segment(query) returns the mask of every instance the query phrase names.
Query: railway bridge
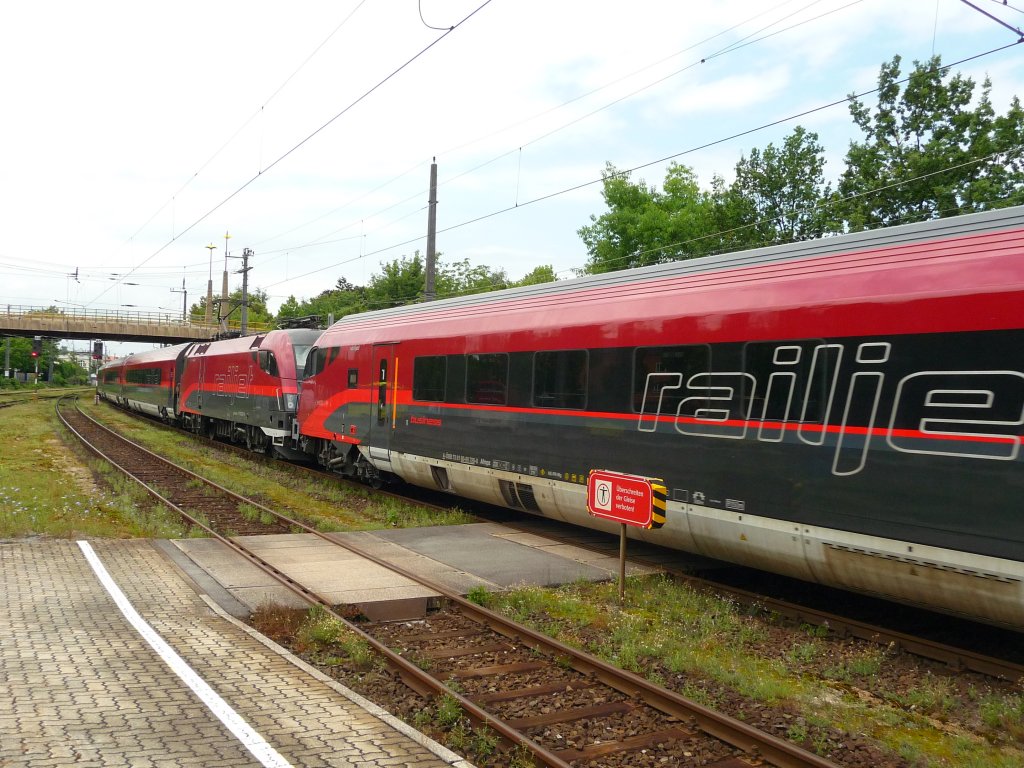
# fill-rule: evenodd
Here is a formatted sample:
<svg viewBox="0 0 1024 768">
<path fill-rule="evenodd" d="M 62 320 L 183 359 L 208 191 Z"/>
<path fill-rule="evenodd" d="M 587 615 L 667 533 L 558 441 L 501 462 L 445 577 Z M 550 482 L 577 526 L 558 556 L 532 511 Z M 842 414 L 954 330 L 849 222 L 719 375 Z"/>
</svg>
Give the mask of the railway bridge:
<svg viewBox="0 0 1024 768">
<path fill-rule="evenodd" d="M 220 325 L 206 323 L 201 320 L 188 318 L 184 319 L 172 314 L 137 311 L 102 311 L 83 309 L 63 309 L 8 305 L 0 305 L 0 336 L 41 337 L 60 339 L 100 339 L 104 340 L 171 344 L 189 341 L 213 339 L 222 330 L 239 331 L 237 321 L 224 330 Z M 262 330 L 249 323 L 249 331 Z"/>
</svg>

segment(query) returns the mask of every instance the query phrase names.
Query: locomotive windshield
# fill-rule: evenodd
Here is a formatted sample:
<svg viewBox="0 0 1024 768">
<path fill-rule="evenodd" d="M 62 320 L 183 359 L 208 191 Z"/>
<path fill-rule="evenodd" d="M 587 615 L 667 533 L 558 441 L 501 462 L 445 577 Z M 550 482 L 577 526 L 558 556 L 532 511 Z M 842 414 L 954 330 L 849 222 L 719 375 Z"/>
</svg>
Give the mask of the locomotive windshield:
<svg viewBox="0 0 1024 768">
<path fill-rule="evenodd" d="M 295 359 L 295 367 L 297 380 L 303 380 L 304 374 L 306 359 L 313 345 L 303 345 L 293 344 Z"/>
</svg>

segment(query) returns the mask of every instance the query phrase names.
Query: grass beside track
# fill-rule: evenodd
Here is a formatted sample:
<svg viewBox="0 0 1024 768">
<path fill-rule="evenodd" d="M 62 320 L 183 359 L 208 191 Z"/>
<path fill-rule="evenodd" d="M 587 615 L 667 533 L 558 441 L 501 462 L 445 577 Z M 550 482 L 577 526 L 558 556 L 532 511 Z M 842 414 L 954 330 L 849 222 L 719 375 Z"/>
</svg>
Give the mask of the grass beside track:
<svg viewBox="0 0 1024 768">
<path fill-rule="evenodd" d="M 699 702 L 742 718 L 744 700 L 778 708 L 788 726 L 780 735 L 822 755 L 833 755 L 845 733 L 865 734 L 908 765 L 924 768 L 1007 768 L 1024 766 L 1024 680 L 1013 685 L 989 684 L 982 677 L 960 674 L 859 641 L 826 641 L 822 628 L 806 626 L 794 631 L 774 625 L 770 616 L 751 616 L 727 600 L 701 593 L 662 577 L 629 578 L 624 608 L 618 605 L 617 583 L 577 583 L 553 590 L 530 587 L 499 594 L 477 590 L 470 598 L 562 641 L 642 675 Z"/>
<path fill-rule="evenodd" d="M 187 433 L 153 428 L 151 424 L 121 412 L 106 404 L 95 405 L 91 402 L 82 404 L 83 410 L 135 442 L 235 492 L 252 498 L 272 509 L 303 520 L 324 531 L 369 530 L 391 527 L 413 527 L 473 523 L 473 518 L 456 508 L 441 510 L 376 495 L 368 489 L 347 486 L 328 476 L 319 477 L 296 474 L 284 467 L 220 450 Z"/>
<path fill-rule="evenodd" d="M 55 416 L 53 401 L 44 399 L 0 410 L 0 537 L 9 538 L 37 535 L 72 538 L 81 537 L 182 536 L 183 530 L 175 516 L 158 507 L 132 484 L 124 481 L 105 464 L 81 449 L 76 439 L 61 426 Z M 103 487 L 95 482 L 94 476 L 106 477 Z"/>
<path fill-rule="evenodd" d="M 182 537 L 188 534 L 175 515 L 154 502 L 132 482 L 86 451 L 56 418 L 53 400 L 39 400 L 0 411 L 0 539 L 40 535 L 59 537 Z M 437 510 L 389 499 L 375 500 L 369 490 L 345 488 L 330 477 L 307 479 L 280 468 L 219 451 L 185 434 L 156 429 L 106 405 L 94 405 L 91 399 L 81 401 L 82 409 L 142 445 L 234 491 L 255 498 L 272 509 L 300 518 L 325 531 L 356 530 L 466 523 L 473 519 L 456 509 Z"/>
</svg>

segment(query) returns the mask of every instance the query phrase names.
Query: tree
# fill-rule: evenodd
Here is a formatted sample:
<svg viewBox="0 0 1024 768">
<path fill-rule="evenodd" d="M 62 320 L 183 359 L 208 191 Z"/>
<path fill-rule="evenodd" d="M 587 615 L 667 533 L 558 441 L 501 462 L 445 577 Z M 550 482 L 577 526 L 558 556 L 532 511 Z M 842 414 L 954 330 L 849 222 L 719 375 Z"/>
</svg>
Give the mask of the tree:
<svg viewBox="0 0 1024 768">
<path fill-rule="evenodd" d="M 1015 96 L 1006 115 L 996 116 L 990 100 L 991 83 L 986 77 L 977 104 L 973 106 L 975 81 L 957 74 L 950 77 L 937 55 L 925 63 L 916 62 L 902 92 L 899 82 L 901 58 L 896 56 L 880 68 L 878 106 L 873 110 L 851 96 L 850 114 L 865 136 L 862 142 L 851 142 L 846 158 L 847 167 L 839 183 L 836 207 L 852 230 L 944 217 L 1024 202 L 1024 169 L 1019 149 L 1024 145 L 1024 111 Z"/>
<path fill-rule="evenodd" d="M 412 258 L 404 257 L 382 265 L 382 272 L 372 276 L 366 289 L 366 301 L 368 309 L 380 309 L 412 303 L 422 299 L 425 283 L 425 268 L 420 254 L 417 250 Z"/>
<path fill-rule="evenodd" d="M 552 265 L 542 265 L 537 267 L 518 281 L 513 282 L 511 287 L 520 287 L 558 281 Z"/>
<path fill-rule="evenodd" d="M 672 163 L 666 173 L 663 192 L 642 181 L 631 183 L 628 173 L 619 172 L 609 163 L 603 173 L 602 195 L 609 210 L 600 216 L 591 216 L 591 225 L 582 227 L 578 232 L 586 245 L 590 258 L 582 271 L 592 274 L 694 257 L 707 253 L 714 246 L 706 237 L 715 232 L 714 199 L 700 189 L 694 171 L 686 166 Z"/>
<path fill-rule="evenodd" d="M 718 197 L 720 204 L 732 207 L 725 216 L 735 226 L 745 226 L 746 232 L 737 236 L 738 241 L 751 246 L 786 243 L 819 237 L 831 228 L 827 212 L 818 206 L 831 195 L 831 188 L 824 180 L 824 150 L 816 134 L 798 126 L 784 140 L 781 149 L 770 143 L 762 150 L 753 148 L 747 158 L 742 156 L 736 167 L 736 178 L 728 195 Z"/>
<path fill-rule="evenodd" d="M 264 290 L 259 288 L 249 291 L 247 299 L 248 309 L 248 322 L 259 325 L 274 325 L 274 317 L 267 309 L 268 293 Z M 231 292 L 228 297 L 227 306 L 219 308 L 219 317 L 228 316 L 230 325 L 236 325 L 240 322 L 242 297 L 242 290 L 238 288 Z M 190 307 L 189 315 L 194 321 L 201 321 L 205 319 L 206 297 L 201 295 L 201 299 Z M 218 306 L 220 302 L 219 298 L 215 296 L 213 319 L 218 319 Z"/>
<path fill-rule="evenodd" d="M 332 319 L 336 321 L 344 316 L 366 310 L 366 289 L 352 284 L 342 276 L 337 282 L 335 288 L 324 291 L 312 299 L 299 302 L 291 295 L 280 307 L 276 318 L 279 324 L 282 320 L 315 315 L 320 317 L 321 323 L 325 324 Z"/>
<path fill-rule="evenodd" d="M 438 259 L 436 269 L 436 291 L 439 298 L 480 293 L 508 288 L 511 284 L 504 269 L 493 270 L 484 265 L 473 265 L 466 259 L 448 264 Z"/>
</svg>

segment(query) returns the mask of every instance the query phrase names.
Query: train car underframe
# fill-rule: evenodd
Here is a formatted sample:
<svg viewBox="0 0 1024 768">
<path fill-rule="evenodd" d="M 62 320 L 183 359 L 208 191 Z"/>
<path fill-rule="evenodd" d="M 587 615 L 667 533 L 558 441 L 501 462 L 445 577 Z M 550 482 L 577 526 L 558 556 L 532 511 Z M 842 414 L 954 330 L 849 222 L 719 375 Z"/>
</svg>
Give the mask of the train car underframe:
<svg viewBox="0 0 1024 768">
<path fill-rule="evenodd" d="M 669 500 L 666 525 L 658 530 L 629 529 L 629 537 L 796 578 L 969 618 L 984 614 L 986 622 L 1021 631 L 1024 626 L 1024 568 L 1020 562 L 811 525 Z M 586 486 L 391 451 L 391 465 L 405 482 L 616 534 L 619 525 L 587 514 Z"/>
<path fill-rule="evenodd" d="M 347 478 L 361 481 L 377 489 L 397 478 L 392 473 L 383 471 L 376 467 L 363 453 L 359 445 L 321 439 L 312 439 L 304 437 L 299 437 L 299 450 L 307 456 L 315 455 L 318 465 Z"/>
<path fill-rule="evenodd" d="M 195 414 L 185 413 L 181 415 L 181 424 L 183 428 L 196 434 L 204 435 L 211 439 L 220 439 L 238 445 L 243 445 L 248 449 L 257 453 L 269 453 L 273 449 L 284 448 L 285 433 L 281 430 L 274 430 L 281 435 L 269 434 L 264 428 Z"/>
</svg>

